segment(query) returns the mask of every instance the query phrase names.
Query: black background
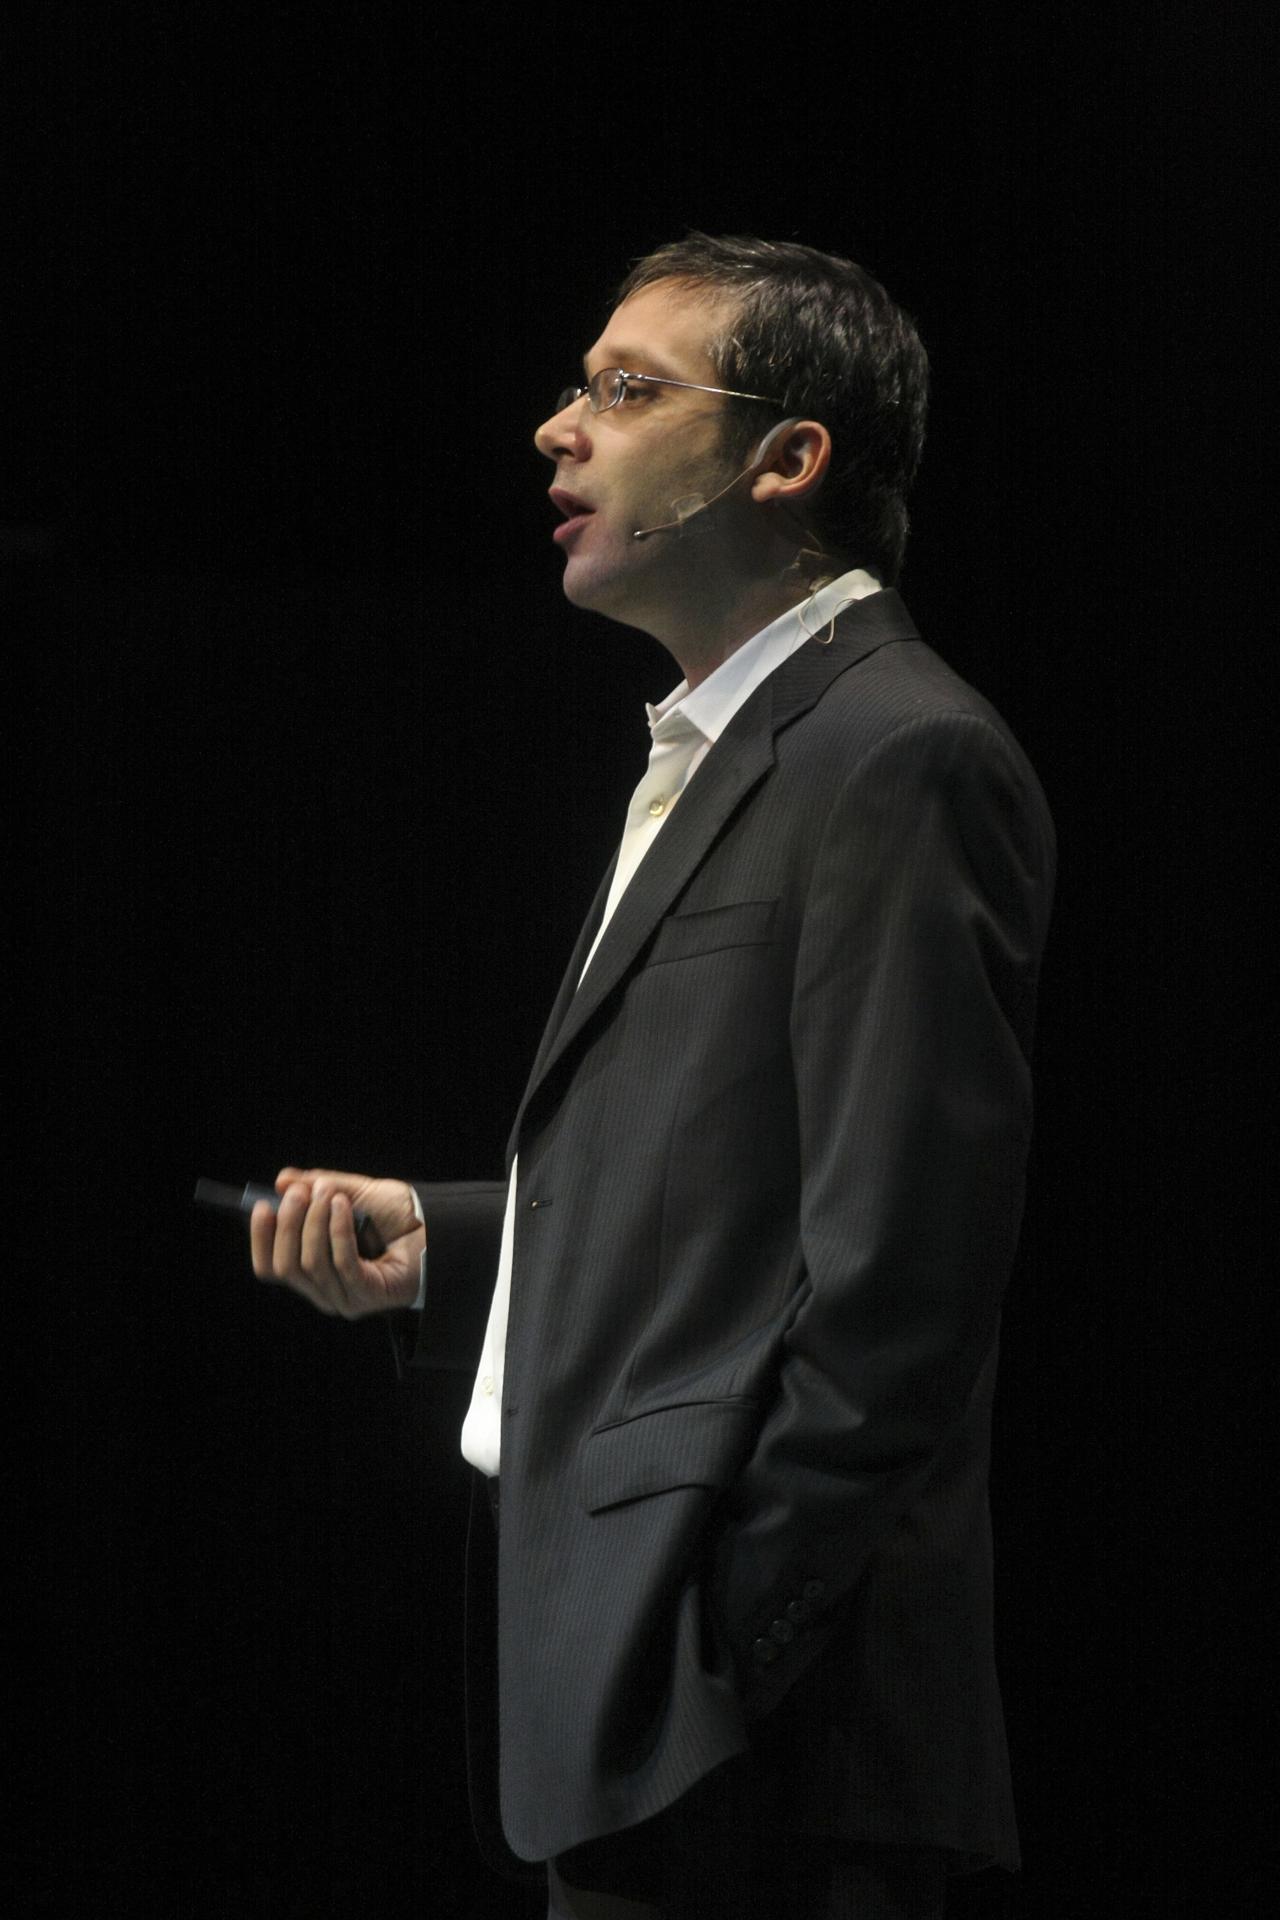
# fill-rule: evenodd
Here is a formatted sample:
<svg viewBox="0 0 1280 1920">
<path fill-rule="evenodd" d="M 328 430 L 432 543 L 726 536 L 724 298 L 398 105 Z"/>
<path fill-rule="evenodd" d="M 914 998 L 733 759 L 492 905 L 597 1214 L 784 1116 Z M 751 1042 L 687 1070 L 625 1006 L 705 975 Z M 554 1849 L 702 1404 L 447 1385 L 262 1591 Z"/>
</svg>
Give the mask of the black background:
<svg viewBox="0 0 1280 1920">
<path fill-rule="evenodd" d="M 994 1484 L 1000 1559 L 1000 1648 L 1028 1864 L 1018 1884 L 969 1887 L 966 1911 L 1041 1916 L 1252 1912 L 1263 1903 L 1253 1727 L 1260 1672 L 1262 1180 L 1247 1172 L 1264 999 L 1245 944 L 1267 878 L 1249 769 L 1271 640 L 1233 604 L 1230 548 L 1258 413 L 1252 371 L 1261 325 L 1234 312 L 1228 286 L 1253 232 L 1261 64 L 1191 5 L 1071 27 L 876 9 L 705 22 L 673 15 L 416 18 L 369 6 L 205 7 L 50 8 L 4 66 L 15 149 L 3 552 L 13 594 L 8 705 L 16 794 L 11 939 L 21 971 L 16 1111 L 38 1166 L 15 1181 L 13 1396 L 12 1502 L 31 1593 L 14 1612 L 13 1672 L 35 1680 L 15 1796 L 27 1910 L 289 1915 L 537 1913 L 473 1863 L 462 1769 L 459 1621 L 465 1474 L 455 1447 L 467 1382 L 394 1381 L 381 1326 L 335 1324 L 254 1283 L 234 1233 L 189 1208 L 194 1177 L 267 1178 L 286 1160 L 432 1177 L 493 1175 L 550 996 L 645 756 L 642 704 L 676 678 L 654 643 L 565 607 L 533 431 L 599 327 L 629 259 L 690 226 L 798 238 L 863 261 L 918 318 L 934 362 L 934 411 L 902 591 L 927 638 L 1005 712 L 1039 769 L 1060 827 L 1062 880 L 1044 987 L 1031 1200 L 1009 1314 Z"/>
</svg>

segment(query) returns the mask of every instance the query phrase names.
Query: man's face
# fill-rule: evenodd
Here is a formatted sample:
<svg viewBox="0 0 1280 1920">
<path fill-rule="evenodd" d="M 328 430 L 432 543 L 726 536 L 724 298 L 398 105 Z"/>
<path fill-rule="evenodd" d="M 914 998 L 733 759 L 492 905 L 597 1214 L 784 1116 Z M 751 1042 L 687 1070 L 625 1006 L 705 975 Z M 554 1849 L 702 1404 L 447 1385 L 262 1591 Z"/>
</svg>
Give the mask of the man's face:
<svg viewBox="0 0 1280 1920">
<path fill-rule="evenodd" d="M 733 474 L 719 446 L 725 399 L 676 387 L 644 385 L 628 389 L 617 407 L 593 415 L 585 397 L 566 407 L 540 427 L 534 443 L 557 467 L 551 496 L 565 517 L 553 536 L 565 554 L 564 592 L 573 603 L 646 630 L 659 630 L 668 607 L 688 590 L 692 569 L 706 565 L 716 531 L 708 515 L 696 542 L 663 531 L 637 542 L 634 531 L 675 520 L 674 501 L 697 492 L 709 497 Z M 585 378 L 609 366 L 715 387 L 720 384 L 706 344 L 722 314 L 678 281 L 663 281 L 643 289 L 620 305 L 585 358 Z"/>
</svg>

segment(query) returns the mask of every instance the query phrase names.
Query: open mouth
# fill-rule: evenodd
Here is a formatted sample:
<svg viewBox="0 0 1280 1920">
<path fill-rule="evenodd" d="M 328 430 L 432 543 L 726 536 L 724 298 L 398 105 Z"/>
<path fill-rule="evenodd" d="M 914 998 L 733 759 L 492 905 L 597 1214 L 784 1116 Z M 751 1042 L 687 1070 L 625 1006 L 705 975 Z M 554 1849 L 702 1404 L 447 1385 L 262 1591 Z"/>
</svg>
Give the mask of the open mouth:
<svg viewBox="0 0 1280 1920">
<path fill-rule="evenodd" d="M 595 511 L 592 506 L 562 488 L 552 487 L 549 491 L 549 497 L 568 522 L 586 517 Z"/>
<path fill-rule="evenodd" d="M 556 543 L 562 544 L 573 538 L 584 526 L 595 510 L 592 506 L 566 490 L 558 487 L 553 487 L 548 491 L 553 503 L 564 517 L 560 525 L 555 528 L 552 537 Z"/>
</svg>

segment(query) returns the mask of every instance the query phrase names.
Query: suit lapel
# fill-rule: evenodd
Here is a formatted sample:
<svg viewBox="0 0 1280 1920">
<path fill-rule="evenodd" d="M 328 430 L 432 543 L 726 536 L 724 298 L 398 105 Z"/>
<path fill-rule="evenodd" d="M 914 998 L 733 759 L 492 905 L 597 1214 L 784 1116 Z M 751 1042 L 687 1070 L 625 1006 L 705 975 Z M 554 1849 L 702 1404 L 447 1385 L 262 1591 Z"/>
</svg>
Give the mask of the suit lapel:
<svg viewBox="0 0 1280 1920">
<path fill-rule="evenodd" d="M 575 944 L 542 1035 L 521 1105 L 521 1113 L 531 1091 L 540 1081 L 547 1067 L 552 1047 L 573 999 L 581 973 L 603 915 L 618 858 L 616 851 L 604 874 Z M 508 1150 L 508 1169 L 514 1152 L 518 1120 Z"/>
<path fill-rule="evenodd" d="M 919 637 L 898 595 L 890 590 L 857 602 L 838 617 L 830 645 L 806 644 L 779 666 L 741 708 L 707 756 L 644 859 L 619 902 L 580 987 L 577 980 L 601 918 L 616 860 L 611 863 L 581 932 L 547 1024 L 511 1136 L 509 1155 L 515 1151 L 525 1110 L 541 1082 L 630 969 L 659 922 L 700 865 L 733 812 L 774 764 L 776 734 L 813 706 L 831 682 L 889 641 Z"/>
</svg>

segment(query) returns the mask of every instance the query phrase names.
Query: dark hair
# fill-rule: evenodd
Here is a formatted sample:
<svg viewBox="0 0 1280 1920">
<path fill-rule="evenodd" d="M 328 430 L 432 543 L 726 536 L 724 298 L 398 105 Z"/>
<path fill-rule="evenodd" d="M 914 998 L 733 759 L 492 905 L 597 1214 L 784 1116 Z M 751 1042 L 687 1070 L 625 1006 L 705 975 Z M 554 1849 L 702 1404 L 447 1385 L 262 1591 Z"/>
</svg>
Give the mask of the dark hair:
<svg viewBox="0 0 1280 1920">
<path fill-rule="evenodd" d="M 730 319 L 708 342 L 710 356 L 725 386 L 772 396 L 783 410 L 734 401 L 726 412 L 725 447 L 733 458 L 745 459 L 770 424 L 787 415 L 817 418 L 828 428 L 834 445 L 830 470 L 806 511 L 806 522 L 828 551 L 874 570 L 887 586 L 898 582 L 909 524 L 905 500 L 922 455 L 928 391 L 928 359 L 911 318 L 894 304 L 882 286 L 858 265 L 799 244 L 733 236 L 716 238 L 695 231 L 637 261 L 617 292 L 617 304 L 650 284 L 676 278 L 713 301 L 728 295 L 735 303 Z"/>
</svg>

